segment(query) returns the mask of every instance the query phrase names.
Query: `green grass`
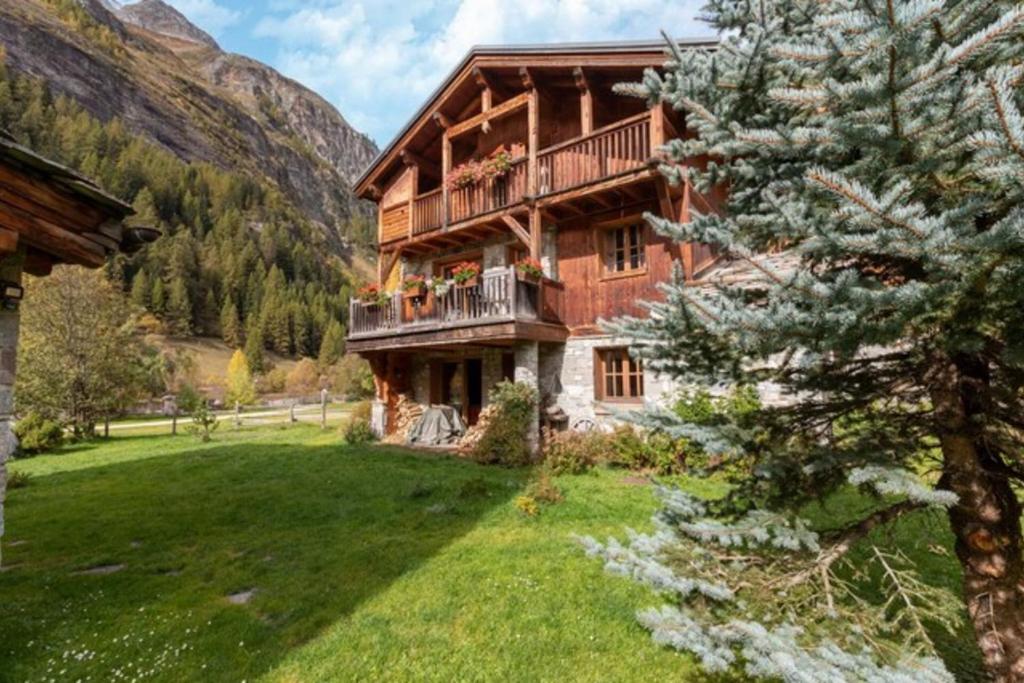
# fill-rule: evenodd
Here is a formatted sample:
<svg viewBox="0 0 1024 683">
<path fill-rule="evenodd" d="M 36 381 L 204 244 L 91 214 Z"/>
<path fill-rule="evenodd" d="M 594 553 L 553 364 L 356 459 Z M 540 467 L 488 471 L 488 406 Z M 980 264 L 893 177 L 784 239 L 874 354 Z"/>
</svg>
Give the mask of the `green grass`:
<svg viewBox="0 0 1024 683">
<path fill-rule="evenodd" d="M 656 646 L 632 618 L 636 609 L 656 601 L 644 588 L 604 574 L 599 564 L 584 557 L 569 533 L 621 534 L 624 524 L 646 529 L 655 504 L 648 487 L 624 483 L 622 473 L 606 471 L 558 480 L 567 500 L 531 519 L 520 514 L 513 505 L 529 474 L 387 447 L 348 448 L 314 426 L 219 431 L 210 445 L 189 437 L 123 437 L 13 464 L 13 469 L 33 475 L 28 486 L 9 493 L 4 573 L 0 573 L 0 680 L 123 680 L 147 673 L 141 680 L 266 680 L 607 681 L 684 680 L 695 670 L 685 657 Z M 123 564 L 123 570 L 102 576 L 76 573 L 96 566 Z M 231 605 L 226 595 L 255 588 L 249 604 Z"/>
<path fill-rule="evenodd" d="M 29 486 L 10 491 L 0 595 L 0 681 L 72 680 L 128 681 L 145 671 L 141 680 L 280 681 L 366 680 L 411 681 L 620 681 L 707 680 L 686 657 L 656 646 L 632 618 L 636 610 L 659 601 L 641 586 L 607 575 L 570 540 L 571 533 L 622 537 L 624 526 L 647 530 L 655 504 L 649 487 L 627 482 L 622 472 L 605 470 L 555 479 L 566 500 L 528 519 L 512 503 L 526 486 L 530 472 L 481 466 L 454 458 L 379 446 L 343 447 L 335 433 L 301 424 L 293 427 L 222 428 L 209 445 L 189 436 L 123 436 L 12 464 L 12 470 L 30 474 Z M 924 580 L 959 593 L 960 575 L 943 516 L 919 512 L 866 540 L 901 547 L 916 563 Z M 963 681 L 983 681 L 977 649 L 967 625 L 956 636 L 932 633 L 950 669 Z M 821 531 L 836 527 L 876 504 L 849 490 L 804 511 Z M 721 486 L 685 478 L 682 486 L 701 495 L 720 495 Z M 256 589 L 248 605 L 230 604 L 227 595 Z M 77 572 L 105 565 L 125 565 L 116 573 L 92 575 Z M 863 547 L 850 556 L 854 565 L 862 561 Z"/>
</svg>

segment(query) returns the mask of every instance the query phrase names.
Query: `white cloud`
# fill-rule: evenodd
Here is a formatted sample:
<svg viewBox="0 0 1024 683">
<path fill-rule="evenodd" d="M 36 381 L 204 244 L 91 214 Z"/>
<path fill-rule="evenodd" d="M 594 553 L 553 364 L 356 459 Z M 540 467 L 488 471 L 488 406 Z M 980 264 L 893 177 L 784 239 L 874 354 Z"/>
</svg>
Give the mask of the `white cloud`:
<svg viewBox="0 0 1024 683">
<path fill-rule="evenodd" d="M 279 51 L 275 67 L 314 88 L 333 101 L 352 122 L 385 144 L 473 45 L 484 44 L 531 43 L 633 39 L 657 39 L 663 29 L 676 36 L 709 35 L 710 29 L 694 20 L 702 0 L 484 0 L 268 0 L 278 12 L 262 19 L 253 31 L 256 37 L 277 41 Z"/>
<path fill-rule="evenodd" d="M 243 13 L 220 4 L 213 0 L 166 0 L 192 22 L 215 37 L 219 36 L 225 29 L 238 23 L 242 19 Z"/>
</svg>

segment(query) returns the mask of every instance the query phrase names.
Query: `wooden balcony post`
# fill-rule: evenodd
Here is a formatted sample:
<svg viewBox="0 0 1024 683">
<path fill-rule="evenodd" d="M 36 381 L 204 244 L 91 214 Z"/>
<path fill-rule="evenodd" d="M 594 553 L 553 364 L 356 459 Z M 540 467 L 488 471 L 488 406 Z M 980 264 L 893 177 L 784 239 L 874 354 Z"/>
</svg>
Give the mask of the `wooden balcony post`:
<svg viewBox="0 0 1024 683">
<path fill-rule="evenodd" d="M 538 162 L 539 140 L 539 94 L 530 72 L 525 67 L 520 70 L 525 84 L 529 89 L 528 94 L 528 194 L 532 197 L 536 197 L 538 193 Z"/>
<path fill-rule="evenodd" d="M 541 257 L 542 225 L 541 209 L 534 204 L 530 205 L 530 216 L 529 220 L 530 224 L 530 257 L 538 261 Z"/>
<path fill-rule="evenodd" d="M 450 208 L 450 195 L 447 180 L 452 167 L 452 151 L 451 142 L 446 130 L 442 136 L 442 191 L 443 195 L 442 204 L 442 227 L 447 227 L 449 222 Z"/>
<path fill-rule="evenodd" d="M 666 143 L 666 120 L 664 104 L 659 102 L 651 110 L 651 143 L 650 158 L 658 158 L 662 155 L 658 149 Z"/>
<path fill-rule="evenodd" d="M 414 163 L 406 162 L 406 166 L 411 174 L 411 184 L 410 195 L 408 201 L 408 223 L 407 232 L 408 238 L 412 239 L 414 232 L 415 215 L 416 205 L 416 199 L 419 183 L 419 166 Z"/>
<path fill-rule="evenodd" d="M 593 96 L 589 81 L 582 67 L 576 67 L 573 72 L 576 85 L 580 92 L 581 132 L 583 136 L 590 135 L 593 131 Z"/>
</svg>

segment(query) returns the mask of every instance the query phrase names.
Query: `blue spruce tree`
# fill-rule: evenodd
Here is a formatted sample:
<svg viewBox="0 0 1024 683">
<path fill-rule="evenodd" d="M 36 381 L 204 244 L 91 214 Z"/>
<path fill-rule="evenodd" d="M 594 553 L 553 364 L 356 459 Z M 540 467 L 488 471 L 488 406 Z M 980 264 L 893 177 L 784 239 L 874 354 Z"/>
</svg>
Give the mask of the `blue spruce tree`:
<svg viewBox="0 0 1024 683">
<path fill-rule="evenodd" d="M 713 570 L 704 543 L 804 553 L 808 561 L 774 586 L 798 592 L 801 581 L 818 582 L 814 594 L 858 631 L 863 611 L 842 611 L 829 573 L 857 539 L 915 509 L 936 505 L 946 509 L 963 575 L 963 598 L 988 672 L 996 681 L 1024 681 L 1024 575 L 1019 492 L 1024 472 L 1024 5 L 998 0 L 709 0 L 704 16 L 725 37 L 714 51 L 685 51 L 671 45 L 667 69 L 621 91 L 682 110 L 691 136 L 666 145 L 663 170 L 673 184 L 688 183 L 695 194 L 728 186 L 728 200 L 721 215 L 698 215 L 685 225 L 649 216 L 656 230 L 677 240 L 713 244 L 732 274 L 688 283 L 679 272 L 647 319 L 618 320 L 611 327 L 630 338 L 649 368 L 691 386 L 773 385 L 782 398 L 739 423 L 726 417 L 709 424 L 688 424 L 672 412 L 648 412 L 640 421 L 695 442 L 740 471 L 730 498 L 713 512 L 670 490 L 656 536 L 635 538 L 630 547 L 586 543 L 615 569 L 682 596 L 682 607 L 642 615 L 659 639 L 696 652 L 711 669 L 746 661 L 747 673 L 796 680 L 944 680 L 949 674 L 920 647 L 927 633 L 896 655 L 861 661 L 856 637 L 818 630 L 817 646 L 795 631 L 697 606 L 735 598 L 725 579 L 737 566 L 766 567 L 744 553 L 723 551 Z M 811 534 L 790 514 L 806 501 L 851 483 L 879 493 L 878 509 L 827 539 Z M 667 544 L 684 543 L 695 554 L 688 575 L 659 563 Z M 900 561 L 876 547 L 871 557 L 898 576 Z M 903 604 L 927 609 L 932 602 L 911 590 Z M 918 477 L 928 456 L 934 456 L 937 477 Z M 888 584 L 908 591 L 910 576 Z"/>
</svg>

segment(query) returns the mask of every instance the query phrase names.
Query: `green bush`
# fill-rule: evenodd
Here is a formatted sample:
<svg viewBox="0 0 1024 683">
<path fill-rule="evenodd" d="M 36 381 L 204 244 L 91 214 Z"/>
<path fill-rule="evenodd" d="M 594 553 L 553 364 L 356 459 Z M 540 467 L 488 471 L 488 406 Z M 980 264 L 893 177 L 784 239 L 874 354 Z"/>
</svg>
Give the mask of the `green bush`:
<svg viewBox="0 0 1024 683">
<path fill-rule="evenodd" d="M 535 389 L 526 384 L 503 381 L 496 385 L 490 396 L 491 403 L 496 406 L 496 411 L 488 424 L 481 438 L 471 452 L 471 456 L 478 462 L 514 466 L 529 464 L 532 458 L 527 438 L 528 432 L 536 423 L 537 393 Z"/>
<path fill-rule="evenodd" d="M 355 445 L 368 443 L 373 441 L 377 438 L 373 432 L 369 420 L 350 418 L 344 426 L 342 432 L 342 436 L 345 443 L 349 445 Z"/>
<path fill-rule="evenodd" d="M 191 412 L 191 418 L 193 423 L 186 428 L 192 434 L 199 437 L 201 441 L 205 443 L 211 441 L 213 432 L 218 428 L 219 424 L 217 417 L 210 409 L 206 401 L 201 398 L 194 406 Z"/>
<path fill-rule="evenodd" d="M 534 517 L 538 515 L 540 511 L 540 508 L 536 500 L 532 497 L 528 495 L 520 495 L 515 498 L 514 503 L 515 507 L 524 515 L 530 517 Z"/>
<path fill-rule="evenodd" d="M 354 420 L 361 420 L 369 423 L 371 421 L 372 413 L 372 403 L 369 401 L 361 401 L 353 406 L 349 417 Z"/>
<path fill-rule="evenodd" d="M 688 443 L 683 439 L 675 439 L 662 432 L 646 432 L 629 425 L 622 425 L 615 430 L 611 438 L 611 448 L 614 454 L 613 463 L 634 470 L 654 470 L 661 474 L 679 473 L 686 465 Z"/>
<path fill-rule="evenodd" d="M 539 503 L 551 505 L 559 503 L 564 500 L 564 496 L 560 488 L 551 480 L 550 474 L 546 469 L 541 471 L 538 475 L 530 484 L 524 493 Z"/>
<path fill-rule="evenodd" d="M 705 390 L 681 394 L 673 406 L 673 411 L 685 421 L 698 425 L 711 425 L 729 422 L 734 422 L 741 427 L 756 428 L 753 419 L 761 408 L 761 403 L 756 388 L 749 386 L 736 386 L 729 394 L 714 398 Z M 680 465 L 689 468 L 714 468 L 720 465 L 718 459 L 707 455 L 700 445 L 685 439 L 678 440 Z"/>
<path fill-rule="evenodd" d="M 582 432 L 569 431 L 557 432 L 546 430 L 544 436 L 544 459 L 546 467 L 554 474 L 582 474 L 596 465 L 615 461 L 616 457 L 611 434 L 597 430 Z"/>
<path fill-rule="evenodd" d="M 30 412 L 16 422 L 14 430 L 19 442 L 19 455 L 32 455 L 56 449 L 63 444 L 65 436 L 61 425 L 55 421 L 48 419 L 37 413 Z"/>
</svg>

